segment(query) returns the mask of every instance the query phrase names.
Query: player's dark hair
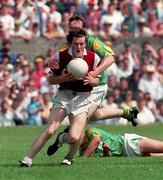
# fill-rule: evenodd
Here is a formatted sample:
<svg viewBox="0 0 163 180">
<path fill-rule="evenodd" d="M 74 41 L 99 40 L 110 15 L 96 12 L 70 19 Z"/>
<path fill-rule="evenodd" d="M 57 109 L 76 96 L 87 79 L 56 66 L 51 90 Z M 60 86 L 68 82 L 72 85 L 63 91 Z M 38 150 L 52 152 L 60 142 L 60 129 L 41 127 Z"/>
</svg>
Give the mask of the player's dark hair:
<svg viewBox="0 0 163 180">
<path fill-rule="evenodd" d="M 66 38 L 67 38 L 67 40 L 68 44 L 72 44 L 72 41 L 74 37 L 80 38 L 81 37 L 85 36 L 87 39 L 87 34 L 85 29 L 83 28 L 76 28 L 78 27 L 74 28 L 73 30 L 70 30 Z"/>
<path fill-rule="evenodd" d="M 85 21 L 83 17 L 84 16 L 79 15 L 75 14 L 77 15 L 73 15 L 69 20 L 69 24 L 73 21 L 80 21 L 78 20 L 82 21 L 83 27 L 83 29 L 86 25 Z"/>
</svg>

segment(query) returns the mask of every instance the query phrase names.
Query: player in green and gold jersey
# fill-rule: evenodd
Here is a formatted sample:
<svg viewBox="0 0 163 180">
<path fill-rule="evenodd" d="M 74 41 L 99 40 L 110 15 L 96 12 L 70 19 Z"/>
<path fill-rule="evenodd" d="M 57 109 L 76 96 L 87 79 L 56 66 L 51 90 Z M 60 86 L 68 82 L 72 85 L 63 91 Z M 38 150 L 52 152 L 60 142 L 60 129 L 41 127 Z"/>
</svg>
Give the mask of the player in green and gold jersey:
<svg viewBox="0 0 163 180">
<path fill-rule="evenodd" d="M 80 155 L 84 157 L 88 157 L 92 155 L 109 156 L 130 156 L 128 157 L 137 156 L 163 156 L 163 142 L 161 141 L 160 141 L 135 134 L 130 134 L 126 133 L 123 135 L 117 134 L 113 134 L 108 131 L 105 131 L 101 129 L 93 127 L 89 128 L 85 128 L 85 130 L 83 134 L 83 141 L 79 149 Z"/>
</svg>

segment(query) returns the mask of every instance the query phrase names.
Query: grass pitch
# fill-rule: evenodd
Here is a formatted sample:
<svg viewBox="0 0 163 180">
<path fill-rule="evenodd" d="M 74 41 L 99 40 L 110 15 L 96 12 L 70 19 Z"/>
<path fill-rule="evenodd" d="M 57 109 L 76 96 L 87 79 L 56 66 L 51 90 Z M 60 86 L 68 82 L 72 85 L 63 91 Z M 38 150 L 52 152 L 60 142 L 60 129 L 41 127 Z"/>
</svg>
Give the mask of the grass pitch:
<svg viewBox="0 0 163 180">
<path fill-rule="evenodd" d="M 133 158 L 121 157 L 103 158 L 93 157 L 86 159 L 78 158 L 77 154 L 76 159 L 72 166 L 63 166 L 59 165 L 66 153 L 68 149 L 66 145 L 57 152 L 54 156 L 50 157 L 46 156 L 46 151 L 49 144 L 56 138 L 54 137 L 50 140 L 33 160 L 33 166 L 30 168 L 19 168 L 17 165 L 18 160 L 23 158 L 25 156 L 35 137 L 40 134 L 44 127 L 36 127 L 23 126 L 17 127 L 0 128 L 0 179 L 3 180 L 49 180 L 53 179 L 58 180 L 121 180 L 159 180 L 163 179 L 163 157 L 135 157 Z M 131 133 L 135 133 L 160 140 L 163 140 L 163 125 L 155 124 L 156 125 L 139 126 L 135 128 L 130 125 L 128 126 L 109 126 L 95 125 L 98 127 L 108 130 L 113 133 L 119 133 L 123 134 L 125 132 Z M 56 132 L 60 132 L 64 127 L 62 127 Z"/>
</svg>

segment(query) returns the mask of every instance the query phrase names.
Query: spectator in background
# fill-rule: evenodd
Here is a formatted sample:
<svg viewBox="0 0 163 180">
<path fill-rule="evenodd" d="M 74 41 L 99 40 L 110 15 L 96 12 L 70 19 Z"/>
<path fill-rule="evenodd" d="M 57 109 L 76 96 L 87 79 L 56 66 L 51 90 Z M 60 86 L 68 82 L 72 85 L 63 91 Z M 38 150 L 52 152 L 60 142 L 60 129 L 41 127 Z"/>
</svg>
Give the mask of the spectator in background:
<svg viewBox="0 0 163 180">
<path fill-rule="evenodd" d="M 160 64 L 157 69 L 158 69 L 158 78 L 161 84 L 163 85 L 163 64 Z M 161 88 L 163 89 L 163 87 Z M 162 90 L 162 91 L 163 91 L 163 90 Z"/>
<path fill-rule="evenodd" d="M 109 91 L 113 91 L 114 88 L 118 86 L 118 82 L 116 80 L 116 76 L 112 74 L 108 76 L 108 83 L 107 81 L 108 89 Z"/>
<path fill-rule="evenodd" d="M 129 27 L 126 25 L 122 25 L 121 31 L 122 35 L 122 37 L 127 38 L 132 38 L 133 36 L 133 34 L 129 31 Z"/>
<path fill-rule="evenodd" d="M 22 72 L 21 65 L 21 61 L 19 59 L 15 59 L 17 60 L 13 63 L 14 68 L 12 76 L 13 80 L 17 83 L 19 83 L 19 78 L 20 80 Z"/>
<path fill-rule="evenodd" d="M 21 39 L 25 41 L 29 41 L 32 40 L 32 35 L 31 31 L 30 31 L 26 29 L 21 25 L 21 21 L 18 19 L 16 19 L 15 22 L 15 28 L 14 29 L 9 31 L 9 36 L 12 38 L 17 38 Z"/>
<path fill-rule="evenodd" d="M 133 69 L 133 74 L 128 77 L 128 80 L 129 86 L 132 92 L 133 92 L 133 96 L 137 99 L 138 95 L 138 85 L 141 75 L 141 70 L 139 65 L 135 65 Z"/>
<path fill-rule="evenodd" d="M 12 74 L 10 69 L 8 69 L 4 70 L 4 72 L 3 77 L 7 87 L 10 88 L 11 88 L 14 83 L 15 83 L 13 79 L 12 78 Z"/>
<path fill-rule="evenodd" d="M 22 109 L 20 109 L 20 105 L 22 100 L 18 94 L 19 94 L 19 90 L 17 89 L 18 90 L 14 93 L 16 93 L 16 97 L 15 97 L 12 105 L 13 111 L 13 115 L 14 113 L 13 119 L 16 125 L 24 125 L 25 124 L 25 120 L 23 115 L 25 114 L 21 112 L 23 111 L 19 111 Z"/>
<path fill-rule="evenodd" d="M 65 34 L 63 29 L 59 26 L 57 26 L 57 24 L 50 22 L 48 22 L 46 27 L 46 31 L 43 33 L 43 37 L 48 40 L 54 39 L 57 38 L 61 38 L 65 37 Z"/>
<path fill-rule="evenodd" d="M 5 82 L 2 74 L 0 74 L 0 95 L 5 87 Z M 0 101 L 1 103 L 1 99 L 0 97 Z"/>
<path fill-rule="evenodd" d="M 89 29 L 90 27 L 90 25 L 93 20 L 95 20 L 99 22 L 100 22 L 101 15 L 98 10 L 97 12 L 94 7 L 95 7 L 95 2 L 94 1 L 90 1 L 88 2 L 87 11 L 86 25 Z"/>
<path fill-rule="evenodd" d="M 15 126 L 15 123 L 13 119 L 14 116 L 12 107 L 11 106 L 8 102 L 4 100 L 5 101 L 1 101 L 0 106 L 0 126 Z"/>
<path fill-rule="evenodd" d="M 132 50 L 132 42 L 130 40 L 126 40 L 124 43 L 124 52 L 125 56 L 127 56 L 129 60 L 130 67 L 131 67 L 132 69 L 135 64 L 139 64 L 140 62 L 139 58 L 138 53 Z"/>
<path fill-rule="evenodd" d="M 156 101 L 161 99 L 163 96 L 162 90 L 162 86 L 158 78 L 157 76 L 156 78 L 156 69 L 154 65 L 150 64 L 146 66 L 146 74 L 142 77 L 141 77 L 139 82 L 138 85 L 138 89 L 143 92 L 146 93 L 144 92 L 149 92 L 152 98 L 152 99 L 156 100 Z"/>
<path fill-rule="evenodd" d="M 44 57 L 40 56 L 36 56 L 38 57 L 35 57 L 34 62 L 34 67 L 32 75 L 32 78 L 34 82 L 35 87 L 38 89 L 40 89 L 42 85 L 41 82 L 41 78 L 45 77 L 46 75 L 45 69 L 44 66 Z"/>
<path fill-rule="evenodd" d="M 122 26 L 127 26 L 129 30 L 130 33 L 134 34 L 136 29 L 136 20 L 134 12 L 134 5 L 132 1 L 125 1 L 121 4 L 120 8 L 123 15 L 122 18 L 123 16 L 123 21 L 122 24 L 121 22 Z"/>
<path fill-rule="evenodd" d="M 163 123 L 163 99 L 159 101 L 157 105 L 158 113 L 157 111 L 156 118 L 157 122 L 162 123 Z"/>
<path fill-rule="evenodd" d="M 62 0 L 62 4 L 61 2 L 62 6 L 63 12 L 69 12 L 70 8 L 73 3 L 71 1 L 67 0 Z"/>
<path fill-rule="evenodd" d="M 32 26 L 31 30 L 32 36 L 32 38 L 39 38 L 41 35 L 39 28 L 39 24 L 37 23 L 33 23 Z"/>
<path fill-rule="evenodd" d="M 137 29 L 135 35 L 135 37 L 151 37 L 153 34 L 151 30 L 148 26 L 146 21 L 144 17 L 140 17 L 138 20 L 137 25 L 138 23 Z"/>
<path fill-rule="evenodd" d="M 121 29 L 122 22 L 124 21 L 124 17 L 121 13 L 121 11 L 117 10 L 116 9 L 114 3 L 109 3 L 111 4 L 108 4 L 107 10 L 107 14 L 102 15 L 100 24 L 102 28 L 103 23 L 104 25 L 105 20 L 109 19 L 108 18 L 112 20 L 112 24 L 111 29 L 118 31 L 122 30 Z"/>
<path fill-rule="evenodd" d="M 123 93 L 121 93 L 121 89 L 119 87 L 115 87 L 112 92 L 113 92 L 114 96 L 114 103 L 118 104 L 119 106 L 120 104 L 121 103 L 123 102 L 123 96 L 122 98 Z"/>
<path fill-rule="evenodd" d="M 19 53 L 16 60 L 13 64 L 14 67 L 12 76 L 15 81 L 19 84 L 19 80 L 21 79 L 22 71 L 22 67 L 21 67 L 24 62 L 24 61 L 28 61 L 26 59 L 26 57 L 24 53 Z"/>
<path fill-rule="evenodd" d="M 8 31 L 9 30 L 4 29 L 3 23 L 4 22 L 0 21 L 0 39 L 2 39 L 9 38 Z"/>
<path fill-rule="evenodd" d="M 30 78 L 31 74 L 30 66 L 28 60 L 25 60 L 21 62 L 21 68 L 22 72 L 20 78 L 19 76 L 19 80 L 18 83 L 20 87 L 26 83 Z"/>
<path fill-rule="evenodd" d="M 126 56 L 124 56 L 123 60 L 121 62 L 121 67 L 117 66 L 119 67 L 117 70 L 117 75 L 116 76 L 118 81 L 122 78 L 127 78 L 132 74 L 133 70 L 133 66 L 130 62 L 128 57 Z"/>
<path fill-rule="evenodd" d="M 99 36 L 100 29 L 99 22 L 95 19 L 91 21 L 90 24 L 89 29 L 88 27 L 87 32 L 90 36 L 91 35 Z"/>
<path fill-rule="evenodd" d="M 70 17 L 71 17 L 76 14 L 77 7 L 76 4 L 73 3 L 70 7 L 69 11 Z"/>
<path fill-rule="evenodd" d="M 105 10 L 105 5 L 103 0 L 98 0 L 97 5 L 97 11 L 98 11 L 100 15 L 100 19 L 101 17 L 101 16 L 107 13 L 106 8 Z"/>
<path fill-rule="evenodd" d="M 7 65 L 10 64 L 10 59 L 9 55 L 5 54 L 2 56 L 2 61 L 1 61 L 3 69 L 6 69 Z"/>
<path fill-rule="evenodd" d="M 124 96 L 124 101 L 119 105 L 123 108 L 130 108 L 137 107 L 137 103 L 133 96 L 133 92 L 129 89 L 127 90 L 126 91 L 126 92 Z"/>
<path fill-rule="evenodd" d="M 162 6 L 162 1 L 154 0 L 148 2 L 151 3 L 149 5 L 145 11 L 144 12 L 146 18 L 148 18 L 150 12 L 153 11 L 155 12 L 156 17 L 159 21 L 163 21 L 163 13 L 162 8 L 163 4 Z"/>
<path fill-rule="evenodd" d="M 138 107 L 139 111 L 138 118 L 138 123 L 141 124 L 146 124 L 155 123 L 155 118 L 151 110 L 146 106 L 145 99 L 143 98 L 139 98 L 138 101 Z"/>
<path fill-rule="evenodd" d="M 9 63 L 13 64 L 15 61 L 17 57 L 17 53 L 12 51 L 11 52 L 12 45 L 11 41 L 8 39 L 3 39 L 1 43 L 2 48 L 0 50 L 0 63 L 2 61 L 2 57 L 5 55 L 8 55 L 10 59 Z"/>
<path fill-rule="evenodd" d="M 4 87 L 4 89 L 2 89 L 1 94 L 1 96 L 0 101 L 3 102 L 3 101 L 7 102 L 8 105 L 9 103 L 9 106 L 12 106 L 13 101 L 10 96 L 10 90 L 6 85 L 5 83 Z M 5 80 L 3 81 L 5 82 Z"/>
<path fill-rule="evenodd" d="M 158 58 L 158 56 L 157 52 L 149 41 L 145 41 L 142 46 L 142 52 L 140 56 L 140 59 L 147 61 L 149 63 L 155 63 Z"/>
<path fill-rule="evenodd" d="M 156 51 L 158 52 L 157 65 L 163 65 L 163 46 L 162 46 Z"/>
<path fill-rule="evenodd" d="M 121 77 L 119 83 L 120 95 L 122 98 L 123 101 L 124 99 L 126 91 L 129 89 L 129 84 L 127 78 L 123 77 Z"/>
<path fill-rule="evenodd" d="M 157 26 L 157 28 L 154 34 L 153 33 L 154 37 L 157 37 L 160 38 L 158 37 L 162 38 L 163 36 L 163 22 L 160 22 Z"/>
<path fill-rule="evenodd" d="M 41 113 L 42 109 L 42 104 L 40 103 L 41 99 L 40 100 L 39 95 L 37 91 L 33 91 L 32 93 L 31 91 L 31 101 L 28 106 L 27 110 L 28 114 L 28 117 L 26 123 L 29 125 L 42 125 Z"/>
<path fill-rule="evenodd" d="M 69 29 L 68 27 L 68 23 L 70 16 L 69 12 L 64 12 L 62 15 L 62 20 L 60 24 L 60 26 L 63 30 L 65 33 L 66 35 Z"/>
<path fill-rule="evenodd" d="M 109 16 L 108 18 L 104 20 L 102 25 L 101 30 L 99 33 L 101 39 L 107 43 L 108 40 L 113 41 L 121 37 L 121 33 L 120 32 L 116 30 L 111 28 L 112 27 L 112 23 L 113 23 L 111 18 Z"/>
<path fill-rule="evenodd" d="M 19 93 L 17 94 L 17 98 L 19 105 L 20 106 L 13 108 L 15 109 L 14 112 L 14 116 L 15 114 L 14 118 L 16 122 L 16 126 L 18 124 L 22 125 L 20 124 L 26 124 L 26 123 L 28 116 L 27 109 L 29 104 L 31 100 L 31 97 L 29 95 L 29 87 L 28 85 L 24 85 L 23 87 L 22 85 L 20 89 L 19 87 Z"/>
<path fill-rule="evenodd" d="M 153 100 L 149 92 L 145 92 L 147 93 L 144 93 L 145 103 L 146 101 L 146 106 L 151 110 L 154 115 L 154 117 L 157 113 L 157 109 L 155 101 Z"/>
<path fill-rule="evenodd" d="M 57 26 L 61 23 L 62 17 L 61 13 L 57 11 L 57 6 L 53 3 L 51 3 L 49 7 L 50 7 L 50 10 L 48 14 L 48 21 L 52 23 L 55 23 Z"/>
<path fill-rule="evenodd" d="M 160 22 L 157 18 L 155 12 L 156 11 L 150 11 L 148 15 L 148 21 L 147 19 L 148 26 L 152 32 L 154 35 L 156 31 L 157 33 L 157 27 Z"/>
<path fill-rule="evenodd" d="M 11 14 L 10 16 L 9 10 L 9 6 L 5 5 L 1 7 L 0 6 L 1 10 L 0 20 L 3 24 L 4 29 L 7 31 L 13 30 L 15 26 L 14 23 L 15 25 L 14 20 L 14 16 L 13 18 Z"/>
<path fill-rule="evenodd" d="M 40 32 L 41 34 L 46 31 L 46 27 L 48 19 L 48 15 L 46 14 L 48 14 L 50 10 L 49 6 L 47 6 L 45 2 L 43 1 L 45 0 L 38 0 L 40 1 L 35 1 L 35 5 L 32 7 L 34 7 L 33 12 L 33 16 L 34 14 L 32 22 L 36 22 L 38 23 L 40 28 Z"/>
<path fill-rule="evenodd" d="M 52 46 L 50 46 L 47 51 L 46 56 L 46 61 L 49 62 L 51 61 L 49 60 L 54 60 L 55 53 L 55 48 Z M 57 90 L 57 85 L 52 85 L 54 86 L 50 86 L 49 89 L 53 89 L 52 88 L 54 89 L 55 87 Z M 57 63 L 54 61 L 53 61 L 55 64 L 55 68 L 58 68 L 59 67 L 58 63 Z M 49 70 L 50 69 L 47 69 L 47 73 Z M 49 67 L 49 64 L 48 65 Z M 46 82 L 47 82 L 47 81 L 46 80 Z M 55 90 L 55 92 L 56 92 L 56 91 Z M 54 92 L 54 94 L 55 94 L 55 93 Z"/>
</svg>

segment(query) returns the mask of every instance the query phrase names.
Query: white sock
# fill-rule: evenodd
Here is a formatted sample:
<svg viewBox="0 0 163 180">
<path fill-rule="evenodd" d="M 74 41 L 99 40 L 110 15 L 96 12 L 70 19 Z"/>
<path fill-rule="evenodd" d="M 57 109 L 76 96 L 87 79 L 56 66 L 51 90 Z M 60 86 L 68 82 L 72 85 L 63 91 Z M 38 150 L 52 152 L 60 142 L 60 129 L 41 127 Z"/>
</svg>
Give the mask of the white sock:
<svg viewBox="0 0 163 180">
<path fill-rule="evenodd" d="M 59 141 L 61 144 L 65 143 L 65 135 L 67 135 L 67 133 L 62 133 L 59 137 Z"/>
<path fill-rule="evenodd" d="M 30 167 L 32 164 L 32 159 L 28 157 L 25 157 L 23 160 L 23 162 L 27 163 Z"/>
</svg>

